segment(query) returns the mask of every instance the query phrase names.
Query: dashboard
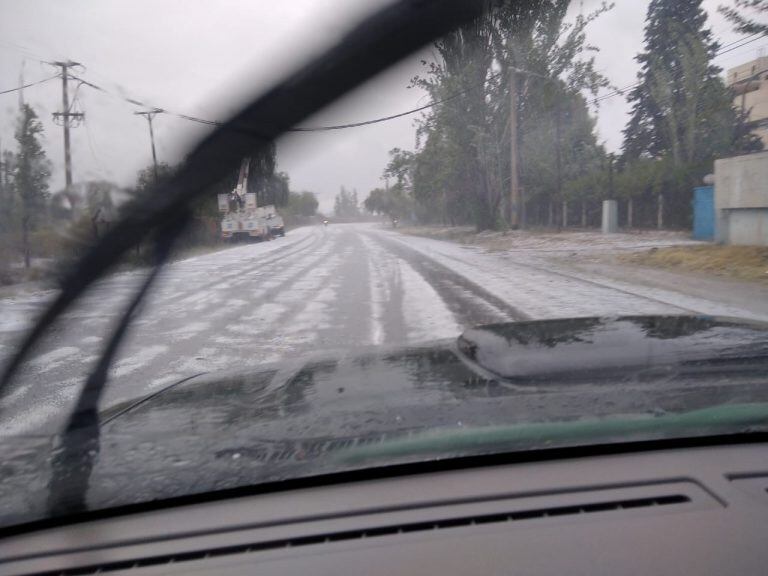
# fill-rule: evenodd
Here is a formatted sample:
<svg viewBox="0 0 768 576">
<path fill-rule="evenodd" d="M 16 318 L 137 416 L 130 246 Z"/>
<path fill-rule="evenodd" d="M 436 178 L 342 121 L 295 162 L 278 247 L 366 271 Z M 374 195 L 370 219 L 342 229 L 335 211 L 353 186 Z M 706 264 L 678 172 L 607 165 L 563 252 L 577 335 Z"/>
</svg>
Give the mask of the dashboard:
<svg viewBox="0 0 768 576">
<path fill-rule="evenodd" d="M 520 574 L 618 575 L 641 574 L 766 574 L 768 564 L 768 443 L 660 450 L 449 470 L 268 493 L 130 514 L 10 536 L 0 540 L 0 575 L 59 574 L 129 574 L 136 576 L 164 574 L 229 575 L 249 573 L 268 575 L 299 574 L 430 574 L 453 575 Z"/>
</svg>

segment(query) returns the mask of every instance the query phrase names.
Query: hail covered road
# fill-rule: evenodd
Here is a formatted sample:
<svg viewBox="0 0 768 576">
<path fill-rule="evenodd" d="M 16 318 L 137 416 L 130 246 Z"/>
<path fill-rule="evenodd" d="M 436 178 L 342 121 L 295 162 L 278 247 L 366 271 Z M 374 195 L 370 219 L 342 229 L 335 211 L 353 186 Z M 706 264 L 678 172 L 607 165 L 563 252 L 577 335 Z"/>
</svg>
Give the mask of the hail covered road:
<svg viewBox="0 0 768 576">
<path fill-rule="evenodd" d="M 750 314 L 728 303 L 602 277 L 554 266 L 534 251 L 494 253 L 434 240 L 400 235 L 376 225 L 332 225 L 328 227 L 307 227 L 289 231 L 286 237 L 267 243 L 245 245 L 180 261 L 167 266 L 122 347 L 112 370 L 103 405 L 145 396 L 190 375 L 221 370 L 247 370 L 264 363 L 310 355 L 351 354 L 369 346 L 410 344 L 457 335 L 466 327 L 485 323 L 570 316 L 700 312 L 741 316 Z M 39 432 L 60 426 L 121 307 L 143 277 L 141 271 L 115 274 L 98 285 L 74 308 L 40 348 L 0 403 L 0 435 Z M 53 292 L 23 294 L 0 300 L 0 363 L 11 353 L 17 340 Z"/>
</svg>

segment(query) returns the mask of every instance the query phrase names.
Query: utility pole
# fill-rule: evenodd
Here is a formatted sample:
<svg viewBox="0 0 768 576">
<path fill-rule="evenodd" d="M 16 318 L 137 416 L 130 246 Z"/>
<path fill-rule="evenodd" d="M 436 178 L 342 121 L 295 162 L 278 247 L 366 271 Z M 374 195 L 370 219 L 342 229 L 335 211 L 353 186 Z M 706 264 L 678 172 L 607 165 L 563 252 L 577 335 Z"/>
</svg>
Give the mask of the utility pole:
<svg viewBox="0 0 768 576">
<path fill-rule="evenodd" d="M 135 112 L 134 114 L 143 116 L 147 119 L 149 127 L 152 154 L 154 171 L 155 182 L 158 182 L 158 168 L 153 129 L 153 120 L 156 115 L 164 112 L 162 109 L 156 108 L 155 109 L 148 111 Z"/>
<path fill-rule="evenodd" d="M 5 209 L 7 200 L 6 195 L 6 185 L 7 187 L 6 176 L 7 168 L 2 148 L 2 142 L 0 139 L 0 201 Z M 2 225 L 2 219 L 0 219 L 0 225 Z"/>
<path fill-rule="evenodd" d="M 567 202 L 562 193 L 562 180 L 561 133 L 561 110 L 560 95 L 555 92 L 555 141 L 556 163 L 556 191 L 557 197 L 562 201 L 562 227 L 566 227 L 567 223 L 568 209 Z"/>
<path fill-rule="evenodd" d="M 68 73 L 69 69 L 79 65 L 79 63 L 71 61 L 57 61 L 50 64 L 61 68 L 62 72 L 62 102 L 63 110 L 52 114 L 55 120 L 61 119 L 64 130 L 65 181 L 67 191 L 72 187 L 72 173 L 70 143 L 70 119 L 82 120 L 86 114 L 79 112 L 72 112 L 70 108 L 68 94 Z"/>
<path fill-rule="evenodd" d="M 19 91 L 19 109 L 22 110 L 24 103 L 24 91 L 23 87 L 25 83 L 24 82 L 24 78 L 25 60 L 22 60 L 20 71 L 19 80 L 19 86 L 22 87 Z"/>
<path fill-rule="evenodd" d="M 518 118 L 517 71 L 512 67 L 510 67 L 510 77 L 509 81 L 510 99 L 510 116 L 509 120 L 510 136 L 510 195 L 508 205 L 508 220 L 509 224 L 512 229 L 517 229 L 521 227 L 521 198 L 519 181 Z"/>
</svg>

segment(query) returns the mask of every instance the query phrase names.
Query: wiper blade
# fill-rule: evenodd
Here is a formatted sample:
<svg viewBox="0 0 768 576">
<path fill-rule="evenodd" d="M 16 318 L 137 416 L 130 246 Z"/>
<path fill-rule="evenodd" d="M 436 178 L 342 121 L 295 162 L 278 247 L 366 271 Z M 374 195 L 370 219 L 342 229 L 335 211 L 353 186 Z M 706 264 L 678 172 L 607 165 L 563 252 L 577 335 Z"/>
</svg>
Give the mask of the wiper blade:
<svg viewBox="0 0 768 576">
<path fill-rule="evenodd" d="M 402 0 L 384 8 L 360 24 L 332 48 L 312 61 L 259 97 L 201 141 L 169 181 L 157 184 L 86 253 L 63 282 L 58 296 L 43 313 L 5 368 L 0 381 L 0 395 L 4 391 L 24 360 L 52 323 L 66 311 L 89 287 L 106 273 L 124 255 L 148 236 L 160 232 L 194 201 L 204 195 L 210 187 L 238 166 L 243 157 L 263 150 L 280 135 L 354 88 L 421 47 L 480 14 L 487 3 L 479 0 Z"/>
</svg>

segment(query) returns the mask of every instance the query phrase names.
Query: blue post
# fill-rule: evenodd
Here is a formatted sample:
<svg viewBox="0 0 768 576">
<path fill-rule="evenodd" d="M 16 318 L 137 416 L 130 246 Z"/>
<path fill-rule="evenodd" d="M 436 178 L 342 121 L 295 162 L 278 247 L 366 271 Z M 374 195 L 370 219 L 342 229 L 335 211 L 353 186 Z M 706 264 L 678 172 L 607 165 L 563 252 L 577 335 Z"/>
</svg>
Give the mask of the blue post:
<svg viewBox="0 0 768 576">
<path fill-rule="evenodd" d="M 713 240 L 715 232 L 714 186 L 702 186 L 694 189 L 694 199 L 693 238 L 697 240 Z"/>
</svg>

